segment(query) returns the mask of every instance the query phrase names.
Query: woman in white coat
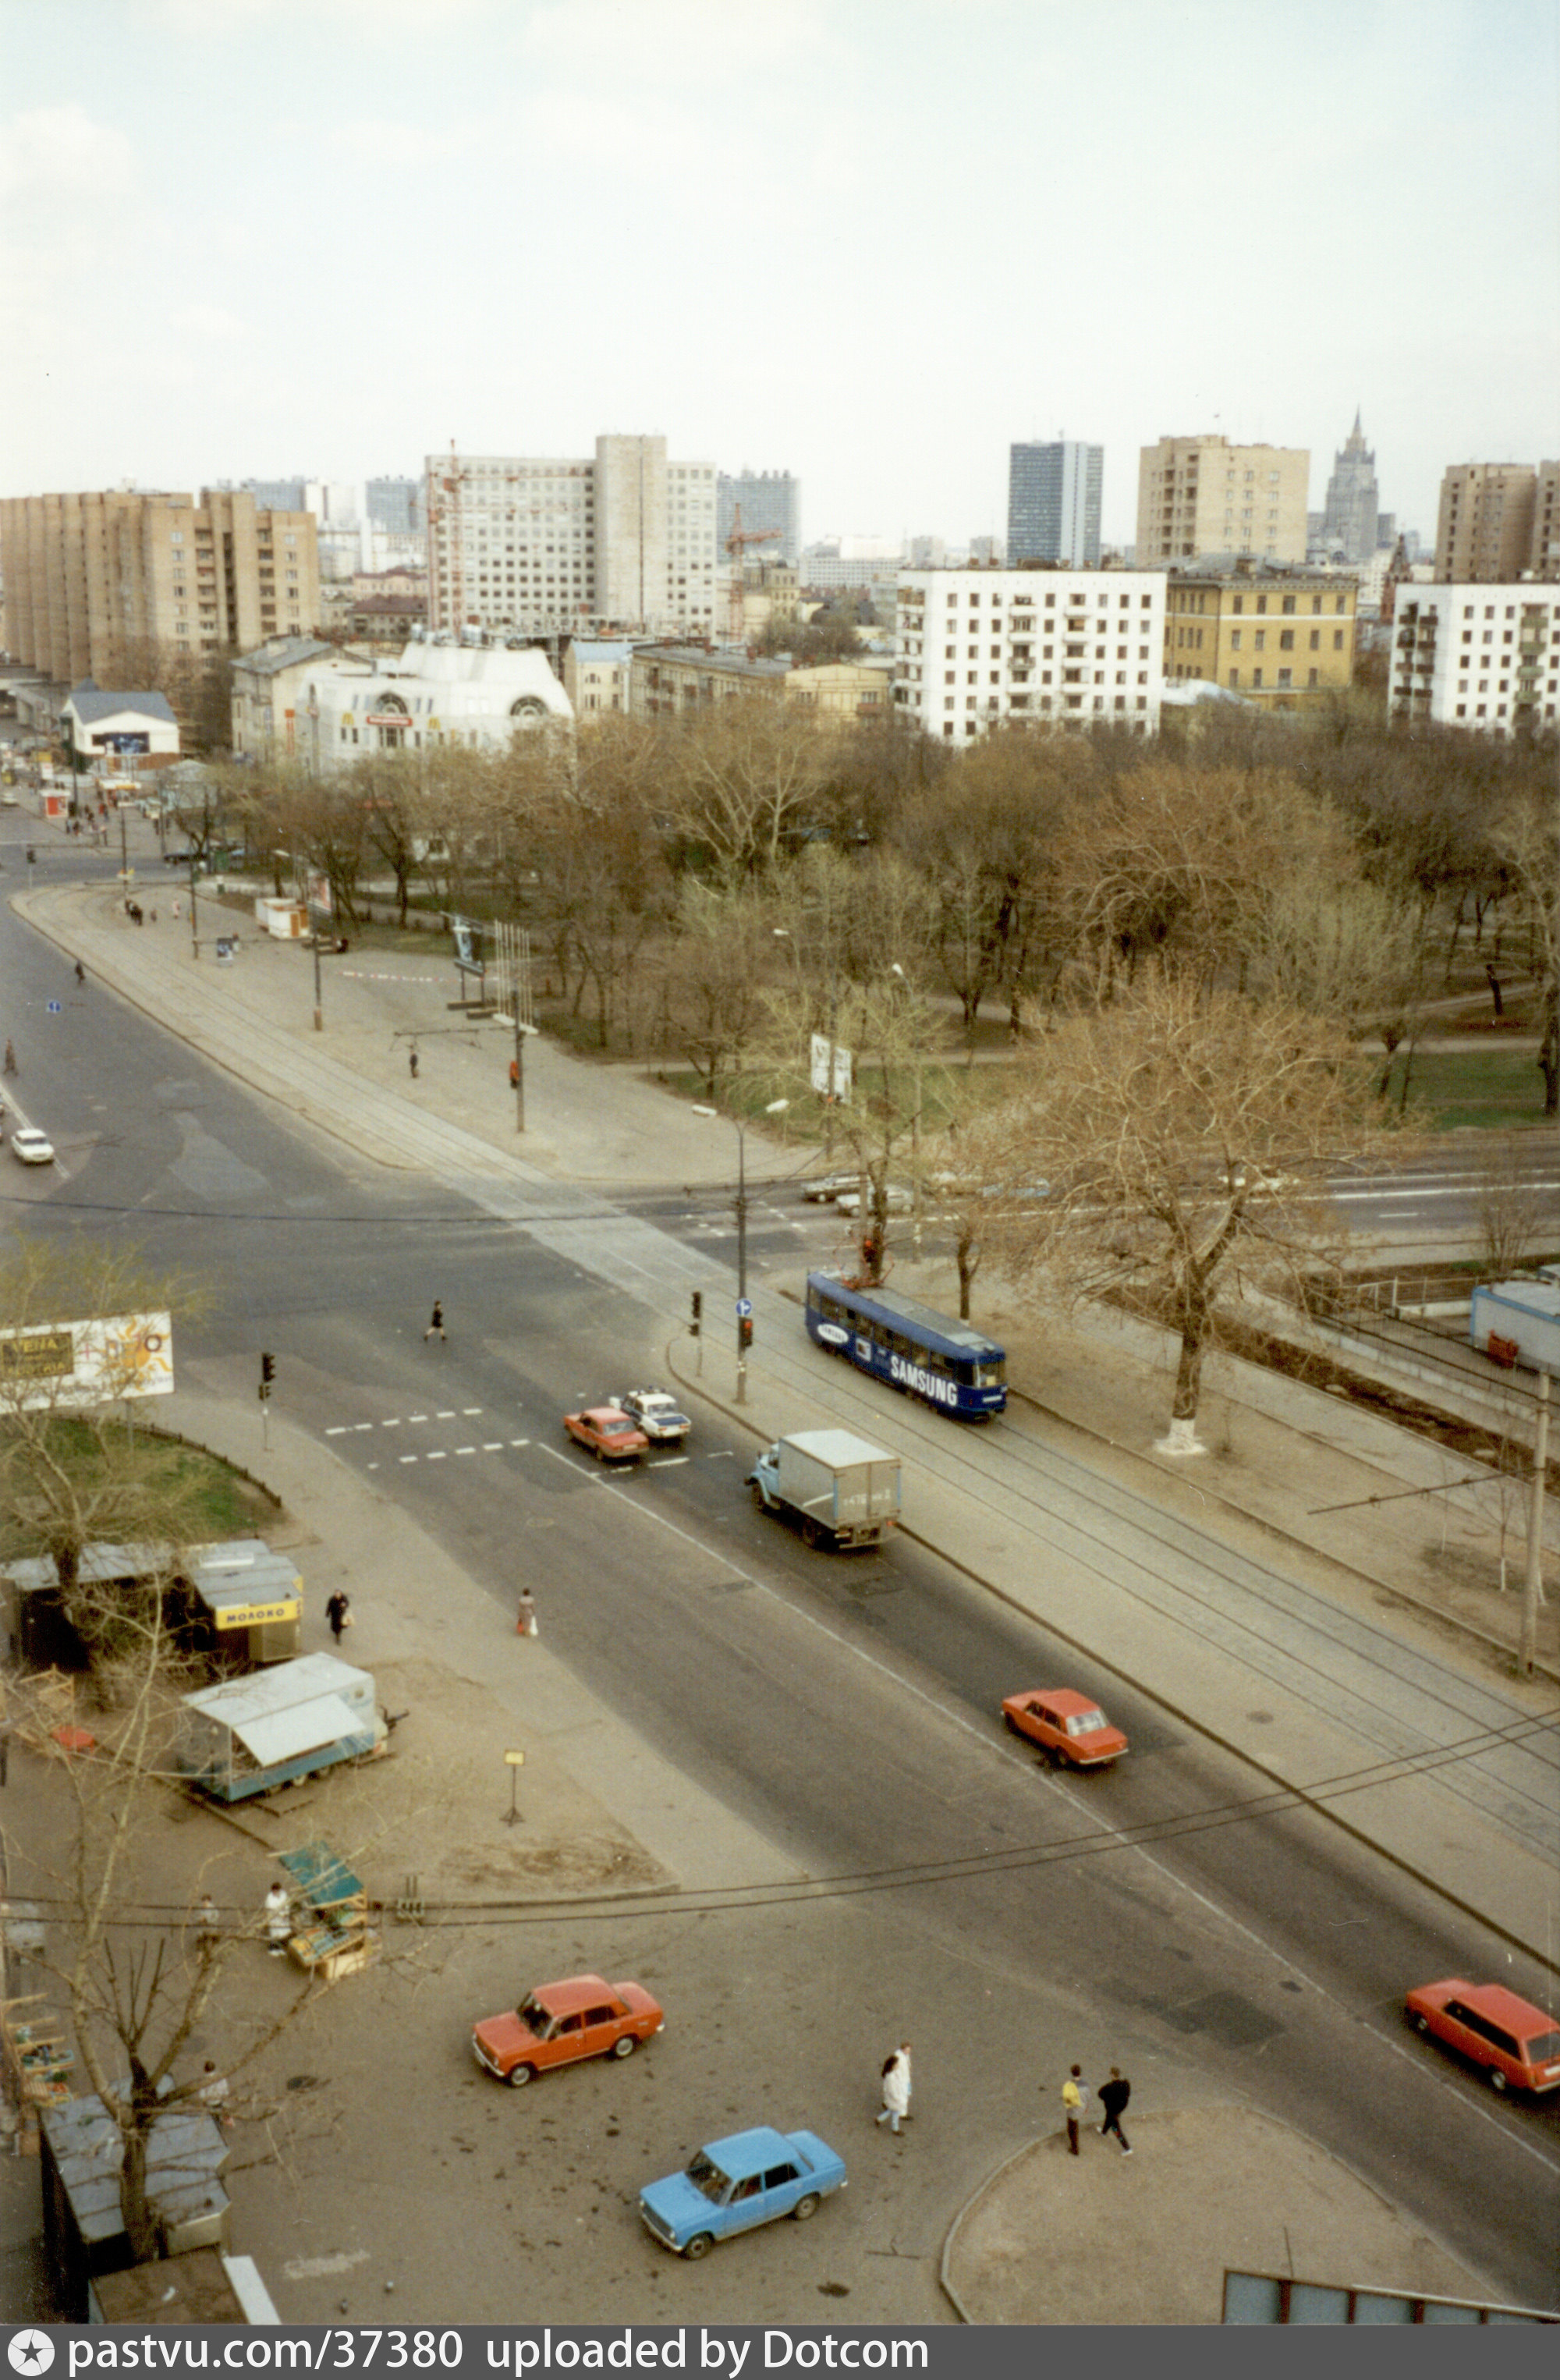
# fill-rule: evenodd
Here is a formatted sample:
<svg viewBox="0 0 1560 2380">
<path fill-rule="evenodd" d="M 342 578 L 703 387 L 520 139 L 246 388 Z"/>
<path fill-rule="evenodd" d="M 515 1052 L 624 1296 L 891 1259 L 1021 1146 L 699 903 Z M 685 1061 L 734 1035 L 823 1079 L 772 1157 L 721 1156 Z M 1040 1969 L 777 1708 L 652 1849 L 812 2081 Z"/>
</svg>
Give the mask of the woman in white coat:
<svg viewBox="0 0 1560 2380">
<path fill-rule="evenodd" d="M 911 2044 L 907 2041 L 901 2043 L 884 2063 L 881 2079 L 882 2108 L 876 2119 L 878 2124 L 888 2121 L 894 2134 L 899 2134 L 902 2119 L 909 2118 L 912 2085 Z"/>
</svg>

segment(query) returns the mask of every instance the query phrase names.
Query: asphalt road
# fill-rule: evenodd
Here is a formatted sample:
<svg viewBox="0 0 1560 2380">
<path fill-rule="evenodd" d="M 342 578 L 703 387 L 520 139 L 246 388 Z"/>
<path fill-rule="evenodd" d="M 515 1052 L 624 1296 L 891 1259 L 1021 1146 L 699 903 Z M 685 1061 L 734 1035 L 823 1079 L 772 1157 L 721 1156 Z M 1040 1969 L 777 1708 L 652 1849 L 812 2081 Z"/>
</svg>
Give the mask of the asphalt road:
<svg viewBox="0 0 1560 2380">
<path fill-rule="evenodd" d="M 0 953 L 29 1113 L 61 1148 L 58 1179 L 4 1170 L 7 1209 L 27 1229 L 97 1229 L 129 1215 L 153 1262 L 208 1273 L 212 1310 L 181 1335 L 180 1356 L 214 1383 L 252 1393 L 261 1346 L 278 1355 L 278 1398 L 444 1542 L 507 1613 L 521 1572 L 538 1581 L 550 1646 L 656 1745 L 775 1844 L 776 1872 L 829 1880 L 827 1894 L 695 1920 L 664 1914 L 547 1939 L 548 1971 L 597 1961 L 652 1983 L 682 2017 L 647 2059 L 543 2091 L 521 2192 L 500 2226 L 546 2258 L 554 2318 L 640 2319 L 683 2310 L 680 2271 L 615 2216 L 639 2182 L 709 2134 L 758 2116 L 827 2126 L 818 2108 L 869 2106 L 877 2056 L 902 2028 L 918 2042 L 917 2125 L 900 2149 L 873 2135 L 900 2177 L 893 2199 L 856 2187 L 819 2218 L 847 2320 L 934 2315 L 905 2290 L 964 2190 L 1034 2129 L 1035 2096 L 1075 2054 L 1128 2055 L 1140 2097 L 1244 2095 L 1342 2155 L 1513 2299 L 1547 2303 L 1554 2295 L 1554 2110 L 1505 2104 L 1401 2030 L 1404 1983 L 1450 1972 L 1510 1973 L 1503 1954 L 1317 1819 L 1250 1815 L 1258 1780 L 1167 1722 L 1144 1690 L 1106 1694 L 1134 1751 L 1115 1775 L 1074 1783 L 1042 1773 L 993 1718 L 1003 1691 L 1078 1675 L 1076 1660 L 913 1545 L 856 1563 L 809 1555 L 741 1493 L 748 1447 L 704 1415 L 687 1455 L 611 1481 L 562 1439 L 564 1408 L 659 1369 L 659 1327 L 638 1304 L 429 1181 L 381 1175 L 293 1127 L 143 1018 L 119 1009 L 6 914 Z M 818 2266 L 789 2232 L 772 2253 L 712 2259 L 697 2286 L 711 2318 L 826 2318 L 829 2305 L 798 2306 Z M 391 2095 L 349 2106 L 338 2151 L 363 2189 L 401 2192 L 429 2153 Z M 472 2159 L 514 2131 L 519 2107 L 467 2072 L 462 2035 L 447 2005 L 407 2011 L 417 2049 L 468 2097 Z M 492 2284 L 461 2143 L 438 2150 L 451 2169 L 446 2272 L 474 2319 Z M 527 1944 L 478 1936 L 448 1972 L 468 2015 L 503 2004 Z M 447 1348 L 421 1339 L 434 1295 L 450 1318 Z M 1133 1848 L 1119 1835 L 1148 1825 L 1160 1839 Z M 776 1245 L 795 1227 L 775 1208 Z"/>
</svg>

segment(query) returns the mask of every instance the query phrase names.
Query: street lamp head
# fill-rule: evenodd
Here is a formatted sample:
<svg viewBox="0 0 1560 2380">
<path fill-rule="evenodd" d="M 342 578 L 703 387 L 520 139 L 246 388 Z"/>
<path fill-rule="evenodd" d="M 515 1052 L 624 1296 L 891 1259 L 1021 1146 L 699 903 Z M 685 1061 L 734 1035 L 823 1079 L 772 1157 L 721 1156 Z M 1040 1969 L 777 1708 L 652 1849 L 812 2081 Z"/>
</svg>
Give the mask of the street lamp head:
<svg viewBox="0 0 1560 2380">
<path fill-rule="evenodd" d="M 765 1112 L 770 1114 L 780 1112 L 788 1109 L 790 1104 L 789 1099 L 781 1098 L 770 1102 L 766 1106 Z"/>
<path fill-rule="evenodd" d="M 690 1112 L 700 1117 L 707 1118 L 716 1116 L 719 1111 L 713 1107 L 707 1104 L 697 1103 L 691 1103 Z"/>
</svg>

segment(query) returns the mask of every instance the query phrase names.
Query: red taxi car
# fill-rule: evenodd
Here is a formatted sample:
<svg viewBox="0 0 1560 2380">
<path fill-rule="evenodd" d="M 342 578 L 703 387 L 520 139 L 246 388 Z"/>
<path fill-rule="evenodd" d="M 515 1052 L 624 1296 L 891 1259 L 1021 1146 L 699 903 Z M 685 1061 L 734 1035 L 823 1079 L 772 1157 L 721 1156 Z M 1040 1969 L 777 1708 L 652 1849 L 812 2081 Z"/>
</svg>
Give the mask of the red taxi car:
<svg viewBox="0 0 1560 2380">
<path fill-rule="evenodd" d="M 598 2056 L 623 2058 L 664 2026 L 663 2010 L 635 1982 L 609 1983 L 595 1974 L 585 1974 L 536 1987 L 515 2008 L 477 2023 L 472 2034 L 473 2054 L 480 2066 L 513 2087 L 523 2087 L 546 2069 Z"/>
<path fill-rule="evenodd" d="M 1083 1769 L 1107 1765 L 1128 1751 L 1128 1741 L 1123 1732 L 1110 1725 L 1098 1706 L 1087 1696 L 1071 1689 L 1033 1689 L 1005 1697 L 1000 1709 L 1009 1728 L 1036 1742 L 1051 1761 Z"/>
<path fill-rule="evenodd" d="M 598 1460 L 608 1462 L 636 1461 L 648 1451 L 649 1439 L 630 1415 L 616 1407 L 600 1406 L 564 1415 L 564 1429 L 571 1439 L 592 1452 Z"/>
</svg>

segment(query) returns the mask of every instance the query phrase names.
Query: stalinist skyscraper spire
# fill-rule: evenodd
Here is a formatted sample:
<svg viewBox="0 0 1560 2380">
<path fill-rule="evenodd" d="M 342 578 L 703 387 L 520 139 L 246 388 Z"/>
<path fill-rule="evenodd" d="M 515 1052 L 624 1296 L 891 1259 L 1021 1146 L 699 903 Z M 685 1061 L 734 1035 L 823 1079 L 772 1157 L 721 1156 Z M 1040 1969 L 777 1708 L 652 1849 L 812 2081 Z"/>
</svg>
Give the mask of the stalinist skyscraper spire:
<svg viewBox="0 0 1560 2380">
<path fill-rule="evenodd" d="M 1344 448 L 1336 454 L 1334 469 L 1327 486 L 1322 536 L 1328 552 L 1339 552 L 1348 562 L 1363 563 L 1374 553 L 1378 540 L 1378 492 L 1373 453 L 1365 443 L 1359 407 Z"/>
</svg>

